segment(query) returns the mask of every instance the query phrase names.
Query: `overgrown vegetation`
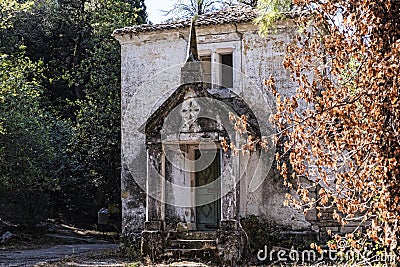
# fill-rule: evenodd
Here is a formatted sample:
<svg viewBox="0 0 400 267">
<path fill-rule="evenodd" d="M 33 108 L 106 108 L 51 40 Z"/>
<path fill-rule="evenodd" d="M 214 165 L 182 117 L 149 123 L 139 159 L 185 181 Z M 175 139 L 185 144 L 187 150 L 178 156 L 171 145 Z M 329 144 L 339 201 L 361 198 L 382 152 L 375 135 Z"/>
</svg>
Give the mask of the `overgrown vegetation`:
<svg viewBox="0 0 400 267">
<path fill-rule="evenodd" d="M 317 207 L 318 210 L 334 208 L 334 218 L 343 225 L 353 222 L 358 222 L 360 226 L 351 233 L 344 235 L 334 235 L 335 242 L 330 242 L 329 247 L 343 251 L 350 248 L 356 253 L 363 253 L 368 249 L 397 255 L 397 263 L 400 257 L 399 245 L 400 237 L 399 225 L 400 215 L 399 201 L 400 195 L 400 141 L 399 137 L 400 119 L 399 85 L 400 69 L 400 1 L 311 1 L 293 1 L 296 7 L 307 12 L 299 15 L 296 21 L 301 31 L 295 42 L 287 48 L 287 54 L 284 65 L 292 74 L 293 81 L 298 84 L 296 94 L 290 97 L 282 97 L 275 86 L 273 76 L 265 83 L 276 96 L 277 112 L 272 119 L 278 126 L 277 140 L 283 136 L 288 139 L 285 143 L 285 153 L 290 155 L 290 164 L 293 171 L 288 171 L 287 163 L 277 155 L 281 172 L 289 186 L 298 185 L 297 191 L 301 197 L 300 202 L 292 199 L 290 203 L 296 207 L 309 209 Z M 313 186 L 321 186 L 317 199 L 310 197 L 310 188 L 296 181 L 305 176 L 312 181 Z M 372 264 L 382 260 L 373 253 L 367 257 L 358 259 L 364 264 Z"/>
<path fill-rule="evenodd" d="M 1 203 L 8 203 L 0 208 L 0 219 L 29 224 L 34 223 L 47 217 L 61 217 L 72 222 L 83 224 L 94 223 L 98 209 L 111 203 L 119 203 L 120 151 L 120 69 L 119 43 L 111 38 L 112 29 L 146 22 L 147 16 L 143 0 L 67 0 L 63 1 L 49 0 L 15 1 L 11 0 L 0 0 L 1 15 L 0 28 L 0 174 Z"/>
</svg>

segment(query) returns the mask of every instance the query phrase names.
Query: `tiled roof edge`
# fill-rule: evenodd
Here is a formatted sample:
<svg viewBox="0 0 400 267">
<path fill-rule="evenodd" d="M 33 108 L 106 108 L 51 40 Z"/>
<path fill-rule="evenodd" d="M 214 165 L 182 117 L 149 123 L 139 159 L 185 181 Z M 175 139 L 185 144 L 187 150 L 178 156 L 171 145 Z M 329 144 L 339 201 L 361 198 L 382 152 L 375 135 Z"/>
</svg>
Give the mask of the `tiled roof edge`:
<svg viewBox="0 0 400 267">
<path fill-rule="evenodd" d="M 236 6 L 231 6 L 224 9 L 209 13 L 198 16 L 195 22 L 195 26 L 202 26 L 217 25 L 233 23 L 240 23 L 251 22 L 256 18 L 258 13 L 256 9 L 249 6 L 243 5 L 234 5 Z M 138 34 L 144 32 L 148 32 L 161 31 L 182 28 L 190 27 L 191 23 L 191 19 L 188 19 L 174 22 L 157 24 L 153 25 L 147 24 L 138 25 L 130 27 L 125 27 L 120 29 L 116 29 L 113 33 L 113 36 L 118 35 L 122 35 L 128 33 L 133 33 Z"/>
</svg>

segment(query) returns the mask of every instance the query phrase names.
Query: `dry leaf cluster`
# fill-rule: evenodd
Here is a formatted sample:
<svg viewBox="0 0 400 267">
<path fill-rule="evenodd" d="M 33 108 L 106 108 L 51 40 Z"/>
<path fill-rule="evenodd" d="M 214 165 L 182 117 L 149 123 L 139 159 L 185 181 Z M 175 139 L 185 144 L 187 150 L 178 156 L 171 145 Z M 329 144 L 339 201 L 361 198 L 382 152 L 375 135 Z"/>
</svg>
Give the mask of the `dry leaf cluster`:
<svg viewBox="0 0 400 267">
<path fill-rule="evenodd" d="M 334 208 L 334 217 L 343 225 L 355 220 L 367 226 L 365 235 L 352 233 L 346 236 L 351 246 L 358 249 L 364 244 L 362 240 L 372 240 L 399 254 L 400 240 L 400 207 L 399 203 L 400 191 L 400 100 L 400 1 L 352 1 L 305 1 L 293 1 L 298 7 L 309 10 L 307 16 L 301 16 L 296 20 L 302 29 L 295 42 L 288 46 L 284 66 L 291 71 L 293 80 L 297 83 L 296 93 L 291 97 L 283 97 L 279 94 L 272 77 L 265 84 L 276 97 L 277 111 L 271 119 L 279 128 L 276 140 L 285 136 L 287 140 L 284 144 L 285 152 L 290 154 L 291 174 L 283 161 L 279 159 L 281 172 L 288 184 L 292 184 L 291 179 L 297 179 L 301 176 L 307 177 L 320 187 L 317 199 L 309 198 L 310 189 L 298 183 L 301 200 L 297 205 L 305 207 Z"/>
</svg>

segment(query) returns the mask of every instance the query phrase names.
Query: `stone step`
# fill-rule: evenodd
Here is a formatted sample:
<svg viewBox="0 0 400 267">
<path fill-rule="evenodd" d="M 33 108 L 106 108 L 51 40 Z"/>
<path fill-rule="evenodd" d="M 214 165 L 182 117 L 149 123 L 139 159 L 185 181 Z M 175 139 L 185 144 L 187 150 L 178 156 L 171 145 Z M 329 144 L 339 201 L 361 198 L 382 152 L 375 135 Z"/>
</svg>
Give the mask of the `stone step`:
<svg viewBox="0 0 400 267">
<path fill-rule="evenodd" d="M 187 260 L 206 259 L 210 261 L 214 261 L 219 258 L 218 257 L 218 252 L 216 248 L 198 249 L 192 249 L 172 248 L 167 248 L 163 256 L 168 259 L 174 258 L 172 259 Z"/>
<path fill-rule="evenodd" d="M 205 249 L 212 248 L 212 249 L 216 248 L 216 240 L 214 239 L 203 240 L 199 239 L 190 240 L 186 239 L 175 239 L 173 240 L 169 240 L 168 243 L 168 248 L 188 249 Z"/>
<path fill-rule="evenodd" d="M 217 233 L 214 231 L 192 231 L 184 232 L 170 231 L 168 237 L 168 239 L 173 240 L 181 239 L 186 240 L 216 240 L 217 236 Z"/>
</svg>

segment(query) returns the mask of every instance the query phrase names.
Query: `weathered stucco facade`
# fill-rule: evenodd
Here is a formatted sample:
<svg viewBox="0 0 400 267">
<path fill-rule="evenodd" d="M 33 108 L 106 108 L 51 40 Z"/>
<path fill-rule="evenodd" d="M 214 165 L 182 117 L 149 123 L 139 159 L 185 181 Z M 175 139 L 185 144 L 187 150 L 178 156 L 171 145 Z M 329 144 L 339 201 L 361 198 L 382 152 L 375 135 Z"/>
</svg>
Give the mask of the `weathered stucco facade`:
<svg viewBox="0 0 400 267">
<path fill-rule="evenodd" d="M 249 132 L 255 136 L 269 136 L 275 131 L 268 121 L 274 106 L 273 97 L 264 89 L 264 80 L 273 75 L 281 95 L 290 95 L 295 91 L 289 73 L 282 67 L 286 44 L 293 40 L 295 28 L 290 20 L 280 22 L 267 37 L 261 37 L 252 21 L 257 14 L 249 7 L 235 7 L 199 17 L 195 23 L 196 36 L 189 21 L 151 26 L 146 25 L 116 30 L 113 36 L 121 43 L 122 69 L 122 182 L 123 234 L 129 240 L 142 240 L 142 251 L 152 256 L 165 252 L 169 245 L 168 240 L 179 232 L 215 232 L 221 259 L 225 261 L 235 261 L 242 257 L 244 233 L 239 221 L 254 216 L 283 232 L 316 237 L 319 230 L 319 222 L 315 212 L 304 214 L 284 205 L 285 193 L 295 193 L 285 187 L 273 163 L 275 147 L 270 141 L 268 150 L 256 148 L 249 155 L 240 153 L 235 156 L 232 150 L 224 151 L 220 144 L 223 139 L 239 147 L 245 136 L 239 136 L 229 118 L 230 113 L 237 116 L 246 115 L 249 119 Z M 204 169 L 196 170 L 200 155 L 207 155 L 208 151 L 215 151 L 213 158 Z M 204 177 L 213 177 L 211 183 L 200 181 Z M 232 69 L 225 70 L 226 61 Z M 198 63 L 197 58 L 204 62 Z"/>
</svg>

